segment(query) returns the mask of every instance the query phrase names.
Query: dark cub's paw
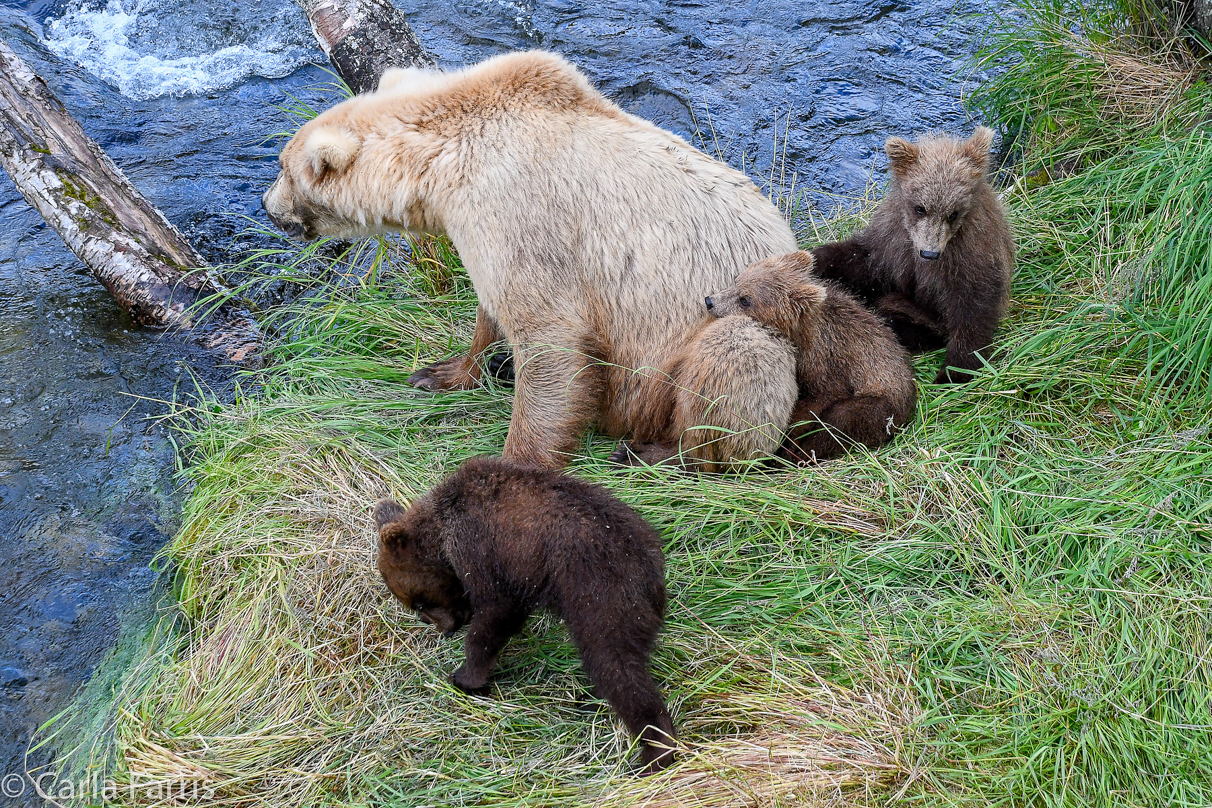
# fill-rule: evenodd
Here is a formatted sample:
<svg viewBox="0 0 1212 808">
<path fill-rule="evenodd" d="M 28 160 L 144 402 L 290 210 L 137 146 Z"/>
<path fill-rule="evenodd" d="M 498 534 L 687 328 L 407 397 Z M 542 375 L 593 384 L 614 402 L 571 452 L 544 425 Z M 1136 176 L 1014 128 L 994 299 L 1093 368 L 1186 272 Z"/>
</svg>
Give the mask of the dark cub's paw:
<svg viewBox="0 0 1212 808">
<path fill-rule="evenodd" d="M 621 466 L 634 466 L 640 464 L 640 459 L 632 450 L 630 441 L 621 441 L 607 458 L 609 462 Z"/>
<path fill-rule="evenodd" d="M 637 773 L 642 777 L 658 773 L 676 761 L 676 755 L 673 747 L 673 739 L 666 738 L 657 744 L 645 744 L 642 751 L 640 760 L 641 766 Z"/>
<path fill-rule="evenodd" d="M 512 353 L 502 351 L 488 358 L 485 367 L 489 374 L 501 384 L 507 386 L 512 386 L 515 382 L 515 376 L 514 359 Z"/>
<path fill-rule="evenodd" d="M 452 673 L 449 678 L 450 682 L 457 688 L 467 694 L 479 696 L 487 695 L 490 689 L 487 681 L 472 677 L 465 671 L 465 666 L 461 666 Z"/>
<path fill-rule="evenodd" d="M 971 372 L 960 369 L 944 367 L 938 373 L 934 381 L 935 384 L 964 384 L 973 380 L 974 376 Z"/>
</svg>

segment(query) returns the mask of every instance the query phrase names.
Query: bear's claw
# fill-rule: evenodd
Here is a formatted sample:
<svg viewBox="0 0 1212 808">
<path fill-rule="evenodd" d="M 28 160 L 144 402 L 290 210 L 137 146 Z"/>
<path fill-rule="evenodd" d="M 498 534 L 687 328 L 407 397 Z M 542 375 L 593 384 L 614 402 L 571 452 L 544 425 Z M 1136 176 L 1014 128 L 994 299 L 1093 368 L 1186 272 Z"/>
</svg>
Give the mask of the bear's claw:
<svg viewBox="0 0 1212 808">
<path fill-rule="evenodd" d="M 419 389 L 434 391 L 438 389 L 437 382 L 433 375 L 433 366 L 419 369 L 407 378 L 407 383 Z"/>
<path fill-rule="evenodd" d="M 467 355 L 450 358 L 418 370 L 409 377 L 408 382 L 417 388 L 432 391 L 439 391 L 459 389 L 472 389 L 479 385 L 478 378 L 469 371 L 475 365 Z"/>
<path fill-rule="evenodd" d="M 452 685 L 466 694 L 479 696 L 486 695 L 489 691 L 489 686 L 487 682 L 477 686 L 463 681 L 466 677 L 463 666 L 450 673 L 449 680 Z"/>
<path fill-rule="evenodd" d="M 632 451 L 630 442 L 625 441 L 621 441 L 608 457 L 608 461 L 616 465 L 623 466 L 634 466 L 639 464 L 640 458 Z"/>
</svg>

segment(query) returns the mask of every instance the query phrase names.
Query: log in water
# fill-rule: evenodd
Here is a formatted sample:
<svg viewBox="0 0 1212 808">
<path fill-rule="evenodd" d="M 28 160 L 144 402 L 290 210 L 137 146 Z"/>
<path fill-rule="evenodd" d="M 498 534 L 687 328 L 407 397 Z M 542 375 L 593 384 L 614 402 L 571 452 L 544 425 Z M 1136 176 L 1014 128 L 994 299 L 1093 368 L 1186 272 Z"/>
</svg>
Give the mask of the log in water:
<svg viewBox="0 0 1212 808">
<path fill-rule="evenodd" d="M 39 77 L 6 45 L 0 41 L 0 161 L 28 203 L 38 211 L 134 320 L 144 326 L 194 328 L 199 303 L 224 291 L 190 243 L 137 190 L 72 117 Z M 248 313 L 225 304 L 201 337 L 207 347 L 222 348 L 231 361 L 244 361 L 257 347 L 257 329 Z"/>
</svg>

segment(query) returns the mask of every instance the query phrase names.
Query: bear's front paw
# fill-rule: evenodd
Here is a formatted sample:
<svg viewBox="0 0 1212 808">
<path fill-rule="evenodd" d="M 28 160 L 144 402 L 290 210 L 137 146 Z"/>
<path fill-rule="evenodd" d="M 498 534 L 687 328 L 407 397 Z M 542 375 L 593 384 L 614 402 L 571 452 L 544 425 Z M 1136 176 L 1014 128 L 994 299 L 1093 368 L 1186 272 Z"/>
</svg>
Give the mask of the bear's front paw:
<svg viewBox="0 0 1212 808">
<path fill-rule="evenodd" d="M 417 388 L 433 392 L 456 389 L 471 389 L 477 385 L 478 381 L 470 372 L 471 363 L 468 357 L 460 356 L 437 363 L 414 372 L 408 379 L 408 383 Z"/>
<path fill-rule="evenodd" d="M 671 743 L 669 746 L 659 745 L 644 745 L 640 760 L 641 765 L 637 774 L 642 777 L 648 776 L 658 773 L 676 761 L 676 755 Z"/>
<path fill-rule="evenodd" d="M 472 677 L 466 670 L 466 666 L 461 666 L 452 673 L 449 678 L 450 682 L 458 689 L 470 695 L 484 695 L 488 693 L 489 689 L 487 681 L 484 677 Z"/>
<path fill-rule="evenodd" d="M 431 391 L 435 391 L 438 389 L 436 380 L 433 377 L 433 367 L 427 367 L 419 370 L 410 375 L 407 380 L 407 383 L 419 389 Z"/>
<path fill-rule="evenodd" d="M 610 463 L 621 466 L 632 466 L 637 465 L 640 461 L 638 456 L 632 451 L 630 443 L 622 440 L 607 458 Z"/>
<path fill-rule="evenodd" d="M 934 381 L 935 384 L 964 384 L 969 382 L 975 377 L 972 373 L 964 370 L 948 367 L 944 367 L 938 373 Z"/>
</svg>

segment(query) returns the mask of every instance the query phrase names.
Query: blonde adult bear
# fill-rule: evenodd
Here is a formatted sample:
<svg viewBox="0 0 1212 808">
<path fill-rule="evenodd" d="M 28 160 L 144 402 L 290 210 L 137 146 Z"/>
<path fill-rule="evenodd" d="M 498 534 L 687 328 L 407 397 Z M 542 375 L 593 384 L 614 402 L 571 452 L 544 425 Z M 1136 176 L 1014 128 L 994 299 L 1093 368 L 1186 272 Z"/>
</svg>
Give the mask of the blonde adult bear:
<svg viewBox="0 0 1212 808">
<path fill-rule="evenodd" d="M 551 467 L 563 466 L 591 425 L 616 438 L 628 436 L 643 411 L 643 369 L 659 368 L 696 333 L 704 295 L 727 286 L 751 262 L 797 249 L 789 225 L 747 176 L 695 150 L 682 139 L 623 111 L 598 93 L 574 67 L 557 55 L 538 51 L 506 54 L 453 73 L 393 69 L 385 74 L 377 92 L 344 101 L 303 126 L 281 152 L 281 173 L 262 200 L 272 221 L 290 235 L 310 239 L 323 235 L 348 237 L 397 230 L 449 235 L 466 268 L 480 302 L 471 353 L 424 369 L 412 378 L 416 386 L 434 390 L 472 387 L 480 380 L 480 354 L 503 335 L 514 349 L 517 374 L 514 408 L 503 455 L 513 460 Z M 778 449 L 770 429 L 754 428 L 747 456 Z M 727 423 L 747 422 L 744 412 L 730 414 Z"/>
</svg>

